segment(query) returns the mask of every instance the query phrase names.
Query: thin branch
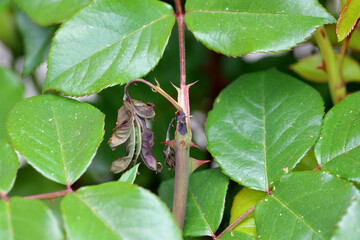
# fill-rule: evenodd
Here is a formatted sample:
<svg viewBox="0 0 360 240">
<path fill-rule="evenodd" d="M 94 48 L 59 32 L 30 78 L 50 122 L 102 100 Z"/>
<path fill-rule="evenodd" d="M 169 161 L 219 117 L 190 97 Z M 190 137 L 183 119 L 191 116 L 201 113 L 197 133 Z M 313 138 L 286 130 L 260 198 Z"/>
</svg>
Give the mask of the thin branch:
<svg viewBox="0 0 360 240">
<path fill-rule="evenodd" d="M 186 85 L 186 81 L 185 76 L 186 76 L 185 71 L 185 47 L 184 28 L 184 16 L 183 11 L 181 5 L 181 0 L 175 0 L 176 6 L 176 18 L 178 23 L 179 43 L 180 64 L 180 89 Z"/>
<path fill-rule="evenodd" d="M 241 222 L 251 215 L 254 211 L 255 206 L 253 206 L 244 213 L 234 221 L 222 232 L 215 238 L 213 239 L 220 239 L 225 232 L 230 231 L 237 227 Z"/>
<path fill-rule="evenodd" d="M 36 199 L 41 200 L 48 199 L 52 200 L 51 199 L 62 197 L 68 194 L 69 193 L 73 193 L 74 191 L 70 188 L 68 188 L 65 190 L 54 192 L 41 194 L 26 196 L 22 198 L 29 199 Z"/>
<path fill-rule="evenodd" d="M 136 82 L 140 82 L 145 84 L 149 86 L 153 89 L 153 91 L 157 92 L 167 99 L 178 111 L 183 112 L 183 110 L 181 106 L 169 95 L 163 90 L 160 87 L 159 83 L 157 81 L 157 86 L 156 86 L 145 80 L 141 79 L 136 79 L 129 81 L 126 85 L 124 91 L 124 98 L 129 100 L 130 96 L 128 92 L 128 89 L 130 85 Z"/>
<path fill-rule="evenodd" d="M 175 0 L 176 6 L 176 18 L 178 25 L 179 45 L 180 67 L 180 91 L 181 93 L 179 97 L 179 102 L 180 104 L 184 109 L 186 115 L 188 118 L 190 114 L 188 96 L 184 96 L 187 94 L 183 94 L 188 90 L 186 87 L 186 76 L 185 49 L 185 45 L 184 24 L 184 15 L 181 4 L 181 0 Z"/>
<path fill-rule="evenodd" d="M 319 27 L 315 32 L 315 38 L 321 53 L 325 66 L 326 72 L 328 76 L 328 80 L 329 88 L 331 94 L 332 100 L 334 105 L 341 101 L 346 95 L 346 86 L 340 74 L 340 71 L 337 59 L 331 44 L 324 27 Z"/>
<path fill-rule="evenodd" d="M 340 75 L 341 76 L 343 81 L 344 81 L 344 77 L 343 73 L 344 65 L 343 67 L 345 57 L 347 52 L 350 39 L 355 28 L 354 28 L 345 39 L 342 45 L 340 56 L 338 60 L 338 64 Z M 358 20 L 355 25 L 356 26 L 358 24 L 359 20 Z"/>
</svg>

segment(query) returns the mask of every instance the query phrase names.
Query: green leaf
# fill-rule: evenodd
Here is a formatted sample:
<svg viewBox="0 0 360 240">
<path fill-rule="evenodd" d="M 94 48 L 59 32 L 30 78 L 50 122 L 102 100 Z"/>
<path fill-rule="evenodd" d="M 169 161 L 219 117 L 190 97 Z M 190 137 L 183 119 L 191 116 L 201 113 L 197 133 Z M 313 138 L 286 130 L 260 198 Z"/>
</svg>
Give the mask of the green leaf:
<svg viewBox="0 0 360 240">
<path fill-rule="evenodd" d="M 322 58 L 321 54 L 316 54 L 300 60 L 297 63 L 290 65 L 290 69 L 291 69 L 303 78 L 310 81 L 322 83 L 328 83 L 328 77 L 326 73 L 323 69 L 318 68 L 322 63 Z M 358 62 L 349 56 L 345 56 L 343 66 L 343 75 L 345 82 L 360 82 L 360 66 Z"/>
<path fill-rule="evenodd" d="M 175 19 L 171 6 L 163 2 L 155 0 L 144 1 L 140 0 L 105 0 L 101 1 L 94 1 L 64 24 L 57 33 L 53 41 L 49 58 L 49 69 L 43 91 L 50 89 L 55 89 L 70 95 L 79 96 L 101 91 L 102 89 L 113 85 L 126 83 L 132 79 L 143 76 L 155 67 L 163 53 L 168 41 Z"/>
<path fill-rule="evenodd" d="M 25 13 L 18 11 L 16 15 L 17 22 L 24 42 L 25 50 L 25 57 L 23 70 L 22 75 L 26 76 L 30 74 L 47 58 L 48 52 L 50 48 L 50 43 L 54 33 L 57 27 L 55 26 L 45 27 L 41 27 L 31 21 Z"/>
<path fill-rule="evenodd" d="M 221 240 L 255 240 L 255 239 L 244 233 L 236 231 L 229 231 L 225 233 L 221 238 Z"/>
<path fill-rule="evenodd" d="M 348 0 L 346 5 L 341 14 L 337 25 L 337 31 L 338 41 L 341 41 L 345 39 L 351 32 L 354 28 L 357 22 L 360 17 L 360 2 L 357 0 Z"/>
<path fill-rule="evenodd" d="M 71 0 L 25 0 L 27 1 L 19 0 L 13 0 L 27 15 L 29 15 L 32 20 L 38 24 L 43 26 L 50 25 L 54 23 L 59 23 L 73 15 L 77 11 L 84 6 L 90 2 L 90 0 L 79 0 L 75 1 Z"/>
<path fill-rule="evenodd" d="M 253 190 L 247 188 L 243 188 L 238 192 L 234 198 L 230 214 L 230 223 L 234 222 L 234 221 L 252 207 L 262 198 L 267 195 L 264 192 Z M 252 237 L 256 237 L 256 230 L 255 219 L 252 215 L 240 223 L 233 231 L 237 231 L 245 233 L 251 236 Z"/>
<path fill-rule="evenodd" d="M 132 183 L 134 182 L 137 175 L 139 165 L 141 164 L 139 163 L 137 164 L 133 167 L 124 173 L 122 175 L 118 181 L 121 182 L 127 182 Z"/>
<path fill-rule="evenodd" d="M 15 197 L 10 199 L 8 202 L 0 201 L 0 239 L 8 240 L 22 240 L 26 239 L 31 240 L 62 240 L 63 236 L 62 232 L 56 219 L 50 210 L 39 200 L 25 199 Z"/>
<path fill-rule="evenodd" d="M 218 228 L 222 220 L 225 203 L 225 199 L 229 180 L 225 175 L 221 173 L 219 168 L 216 168 L 193 173 L 190 177 L 189 188 L 186 209 L 186 215 L 183 232 L 184 232 L 184 236 L 202 236 L 206 235 L 211 236 Z M 164 200 L 170 208 L 172 208 L 174 184 L 174 178 L 161 183 L 159 190 L 159 194 L 162 200 Z"/>
<path fill-rule="evenodd" d="M 358 239 L 360 235 L 360 224 L 359 226 L 360 218 L 360 199 L 355 200 L 357 201 L 352 202 L 352 203 L 348 208 L 346 213 L 342 218 L 337 224 L 337 228 L 334 235 L 331 239 L 332 240 L 351 240 Z"/>
<path fill-rule="evenodd" d="M 171 214 L 164 204 L 153 194 L 148 191 L 129 183 L 119 182 L 111 182 L 100 185 L 82 188 L 75 193 L 69 194 L 65 197 L 61 205 L 65 226 L 69 240 L 81 240 L 85 239 L 89 240 L 108 239 L 140 239 L 155 240 L 181 239 L 181 233 Z"/>
<path fill-rule="evenodd" d="M 0 67 L 0 105 L 0 139 L 8 139 L 8 135 L 6 131 L 5 124 L 8 113 L 15 104 L 23 98 L 24 92 L 24 87 L 21 81 L 15 73 L 10 70 Z"/>
<path fill-rule="evenodd" d="M 207 131 L 208 149 L 225 173 L 235 181 L 250 188 L 267 191 L 269 184 L 284 174 L 289 172 L 306 153 L 318 138 L 324 111 L 323 103 L 320 94 L 309 86 L 287 75 L 274 70 L 267 71 L 244 75 L 239 78 L 220 93 L 208 118 L 206 126 Z"/>
<path fill-rule="evenodd" d="M 329 111 L 325 117 L 320 139 L 315 146 L 315 154 L 319 164 L 320 164 L 322 169 L 338 175 L 349 180 L 360 182 L 360 120 L 360 111 L 359 107 L 360 101 L 360 92 L 357 92 L 348 96 Z"/>
<path fill-rule="evenodd" d="M 360 52 L 360 30 L 357 28 L 356 27 L 352 33 L 352 34 L 348 44 L 348 48 L 352 50 L 358 52 L 356 53 Z M 342 42 L 338 42 L 337 36 L 336 33 L 336 25 L 334 24 L 330 24 L 332 25 L 327 25 L 325 28 L 332 45 L 339 46 L 340 46 L 344 43 Z M 313 40 L 311 41 L 315 43 L 314 39 L 310 39 Z"/>
<path fill-rule="evenodd" d="M 354 199 L 359 196 L 358 190 L 351 184 L 325 172 L 315 171 L 310 171 L 306 172 L 299 172 L 290 174 L 283 177 L 273 185 L 277 188 L 272 190 L 272 194 L 266 197 L 258 203 L 255 209 L 255 219 L 259 238 L 268 240 L 291 239 L 310 239 L 314 240 L 319 239 L 323 240 L 331 237 L 336 224 L 341 216 L 345 214 L 344 210 L 348 209 Z"/>
<path fill-rule="evenodd" d="M 10 146 L 6 140 L 0 140 L 0 180 L 1 178 L 0 185 L 0 192 L 5 193 L 9 192 L 11 189 L 14 183 L 16 176 L 17 171 L 20 164 L 18 160 L 18 158 L 15 152 L 11 146 Z"/>
<path fill-rule="evenodd" d="M 225 0 L 221 1 L 213 0 L 188 0 L 185 7 L 186 11 L 185 20 L 188 27 L 194 34 L 196 38 L 205 44 L 208 48 L 226 55 L 235 56 L 240 56 L 247 53 L 280 51 L 289 49 L 308 38 L 315 29 L 321 25 L 336 22 L 336 20 L 324 10 L 318 2 L 314 0 L 271 0 L 245 0 L 239 1 Z"/>
<path fill-rule="evenodd" d="M 342 12 L 346 5 L 347 1 L 348 0 L 341 0 L 340 5 L 340 11 Z"/>
<path fill-rule="evenodd" d="M 72 184 L 83 174 L 91 162 L 102 139 L 104 132 L 104 115 L 98 110 L 92 106 L 86 103 L 82 103 L 71 99 L 59 97 L 51 95 L 42 95 L 23 100 L 12 109 L 9 115 L 7 125 L 8 131 L 12 142 L 14 146 L 27 161 L 44 176 L 54 181 L 64 184 Z"/>
</svg>

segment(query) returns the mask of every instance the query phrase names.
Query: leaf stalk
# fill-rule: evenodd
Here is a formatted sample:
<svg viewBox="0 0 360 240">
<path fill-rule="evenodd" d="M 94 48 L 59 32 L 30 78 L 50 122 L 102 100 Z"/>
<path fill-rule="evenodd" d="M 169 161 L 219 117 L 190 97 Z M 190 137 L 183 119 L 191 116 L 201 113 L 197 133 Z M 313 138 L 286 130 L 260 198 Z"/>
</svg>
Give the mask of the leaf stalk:
<svg viewBox="0 0 360 240">
<path fill-rule="evenodd" d="M 255 206 L 253 206 L 240 216 L 234 221 L 225 229 L 215 238 L 213 239 L 221 239 L 222 235 L 226 233 L 228 231 L 230 231 L 237 227 L 238 225 L 253 213 L 255 209 Z"/>
<path fill-rule="evenodd" d="M 36 199 L 40 200 L 51 199 L 49 200 L 65 196 L 66 195 L 69 193 L 73 193 L 74 191 L 70 188 L 65 189 L 67 190 L 62 190 L 60 191 L 47 193 L 34 195 L 26 196 L 22 198 L 29 199 Z"/>
<path fill-rule="evenodd" d="M 323 26 L 318 28 L 315 32 L 315 38 L 321 53 L 325 66 L 326 72 L 328 76 L 328 80 L 331 97 L 334 105 L 341 101 L 346 95 L 346 86 L 344 81 L 341 75 L 340 67 L 342 68 L 342 63 L 339 67 L 339 62 L 342 62 L 337 60 L 336 56 L 324 27 Z"/>
</svg>

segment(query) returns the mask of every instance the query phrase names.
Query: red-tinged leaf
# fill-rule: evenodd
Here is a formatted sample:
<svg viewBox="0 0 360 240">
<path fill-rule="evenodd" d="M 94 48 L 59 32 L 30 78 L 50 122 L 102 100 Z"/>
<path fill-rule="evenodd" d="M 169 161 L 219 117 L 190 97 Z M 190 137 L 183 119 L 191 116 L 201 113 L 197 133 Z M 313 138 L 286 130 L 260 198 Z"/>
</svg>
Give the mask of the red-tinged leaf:
<svg viewBox="0 0 360 240">
<path fill-rule="evenodd" d="M 142 143 L 141 156 L 146 166 L 150 169 L 154 171 L 159 172 L 161 171 L 161 168 L 157 170 L 157 162 L 155 158 L 152 154 L 152 150 L 154 143 L 154 136 L 153 132 L 146 127 L 146 125 L 145 121 L 141 119 L 140 121 L 142 128 Z"/>
<path fill-rule="evenodd" d="M 146 119 L 153 119 L 155 116 L 155 112 L 153 108 L 154 106 L 154 104 L 150 103 L 145 103 L 134 99 L 130 99 L 131 104 L 133 108 L 134 113 L 138 115 L 140 117 Z"/>
<path fill-rule="evenodd" d="M 338 41 L 341 41 L 345 39 L 353 30 L 356 25 L 357 22 L 360 17 L 360 1 L 356 0 L 348 0 L 346 5 L 342 12 L 338 21 L 337 27 L 337 31 Z"/>
</svg>

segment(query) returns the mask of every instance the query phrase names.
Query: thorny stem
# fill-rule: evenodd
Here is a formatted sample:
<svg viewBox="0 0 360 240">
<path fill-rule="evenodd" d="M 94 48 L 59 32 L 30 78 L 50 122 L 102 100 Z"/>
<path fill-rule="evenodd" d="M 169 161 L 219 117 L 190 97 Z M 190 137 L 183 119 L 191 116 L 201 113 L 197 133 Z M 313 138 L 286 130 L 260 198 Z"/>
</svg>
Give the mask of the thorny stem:
<svg viewBox="0 0 360 240">
<path fill-rule="evenodd" d="M 326 72 L 328 76 L 328 82 L 331 95 L 332 99 L 334 105 L 342 100 L 346 95 L 346 86 L 341 76 L 340 69 L 336 56 L 333 50 L 325 29 L 324 27 L 321 27 L 316 30 L 315 34 L 315 38 L 319 47 L 325 66 Z"/>
<path fill-rule="evenodd" d="M 253 206 L 240 216 L 234 221 L 222 232 L 214 239 L 220 239 L 225 232 L 230 231 L 237 227 L 241 222 L 251 215 L 254 211 L 254 206 Z"/>
<path fill-rule="evenodd" d="M 173 211 L 173 215 L 180 228 L 183 229 L 184 222 L 185 218 L 189 179 L 191 171 L 190 156 L 189 157 L 190 151 L 191 136 L 190 123 L 189 90 L 190 85 L 186 85 L 185 56 L 184 20 L 184 15 L 181 4 L 181 0 L 175 0 L 176 8 L 176 19 L 178 24 L 179 40 L 180 69 L 180 90 L 178 90 L 178 102 L 184 110 L 186 123 L 178 121 L 175 137 L 175 142 L 174 146 L 175 150 L 175 183 L 174 190 Z M 185 135 L 179 132 L 179 126 L 182 124 L 186 124 L 187 132 Z"/>
<path fill-rule="evenodd" d="M 129 92 L 128 94 L 128 89 L 130 85 L 136 82 L 140 82 L 145 84 L 149 86 L 156 92 L 157 92 L 167 99 L 178 111 L 183 112 L 183 110 L 181 106 L 169 95 L 163 90 L 160 87 L 159 83 L 157 81 L 157 86 L 154 85 L 149 82 L 142 79 L 136 79 L 129 81 L 126 85 L 124 91 L 125 92 L 124 97 L 125 98 L 129 99 L 130 97 Z"/>
</svg>

